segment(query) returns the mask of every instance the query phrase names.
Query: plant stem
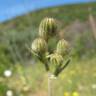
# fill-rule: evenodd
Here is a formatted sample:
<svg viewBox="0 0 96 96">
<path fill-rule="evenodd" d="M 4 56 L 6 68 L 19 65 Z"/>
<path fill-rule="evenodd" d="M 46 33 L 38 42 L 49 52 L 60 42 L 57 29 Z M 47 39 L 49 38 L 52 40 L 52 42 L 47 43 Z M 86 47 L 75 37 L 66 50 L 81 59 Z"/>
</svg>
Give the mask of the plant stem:
<svg viewBox="0 0 96 96">
<path fill-rule="evenodd" d="M 51 80 L 50 75 L 52 74 L 48 73 L 48 96 L 52 96 L 51 89 Z"/>
<path fill-rule="evenodd" d="M 57 76 L 69 65 L 70 61 L 70 59 L 68 59 L 68 60 L 63 67 L 57 68 L 57 69 L 54 74 L 56 76 Z"/>
<path fill-rule="evenodd" d="M 52 81 L 55 79 L 57 79 L 53 74 L 49 73 L 48 74 L 48 96 L 53 96 L 53 85 L 54 85 Z"/>
</svg>

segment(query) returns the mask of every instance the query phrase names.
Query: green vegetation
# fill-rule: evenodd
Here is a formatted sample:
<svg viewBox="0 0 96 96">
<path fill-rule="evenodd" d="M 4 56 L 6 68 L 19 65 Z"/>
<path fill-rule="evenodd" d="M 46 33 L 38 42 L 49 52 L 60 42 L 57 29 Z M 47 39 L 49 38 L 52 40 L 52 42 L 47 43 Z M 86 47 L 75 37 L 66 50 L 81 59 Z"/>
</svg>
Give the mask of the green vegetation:
<svg viewBox="0 0 96 96">
<path fill-rule="evenodd" d="M 52 81 L 53 83 L 53 92 L 55 96 L 64 96 L 63 94 L 67 92 L 71 94 L 74 92 L 76 92 L 81 96 L 95 96 L 96 94 L 96 68 L 95 66 L 96 58 L 92 58 L 94 59 L 78 61 L 74 61 L 74 58 L 71 63 L 65 71 L 63 71 L 61 75 L 57 79 Z M 2 90 L 5 90 L 5 91 L 2 92 L 1 89 L 0 90 L 1 93 L 0 94 L 4 94 L 3 92 L 5 92 L 8 88 L 14 90 L 14 93 L 19 93 L 19 96 L 31 96 L 29 95 L 35 96 L 33 95 L 40 96 L 37 94 L 41 94 L 43 96 L 47 96 L 47 72 L 46 74 L 42 64 L 39 63 L 35 65 L 31 65 L 23 67 L 22 66 L 22 65 L 17 64 L 14 69 L 15 69 L 15 73 L 14 71 L 12 77 L 11 76 L 7 82 L 6 81 L 5 77 L 0 78 L 0 80 L 3 79 L 5 80 L 2 80 L 2 84 L 6 84 L 7 88 L 4 87 L 6 86 L 0 84 L 0 87 L 4 86 Z M 22 70 L 25 74 L 22 75 Z M 16 96 L 18 96 L 17 94 Z"/>
<path fill-rule="evenodd" d="M 91 13 L 95 19 L 96 15 L 96 3 L 87 3 L 89 4 L 72 5 L 49 8 L 30 13 L 23 16 L 18 17 L 13 20 L 0 24 L 0 96 L 5 96 L 5 94 L 6 90 L 11 89 L 14 91 L 14 95 L 16 92 L 16 96 L 39 96 L 41 93 L 41 96 L 46 96 L 47 94 L 47 74 L 46 74 L 43 66 L 36 59 L 33 61 L 34 56 L 28 51 L 27 47 L 31 47 L 31 44 L 34 39 L 37 35 L 39 24 L 41 20 L 45 17 L 52 17 L 57 19 L 59 24 L 59 26 L 61 29 L 59 33 L 64 33 L 64 35 L 60 35 L 64 37 L 58 37 L 61 38 L 65 37 L 64 38 L 71 44 L 72 48 L 72 61 L 68 68 L 60 75 L 58 79 L 53 81 L 53 85 L 54 89 L 53 90 L 55 95 L 53 96 L 64 96 L 65 93 L 72 94 L 73 92 L 77 92 L 80 96 L 95 96 L 96 94 L 95 89 L 96 91 L 96 64 L 95 66 L 96 58 L 96 39 L 95 39 L 90 26 L 89 20 L 89 13 Z M 13 74 L 10 78 L 6 78 L 3 76 L 4 72 L 7 68 L 8 69 L 12 70 Z M 50 40 L 52 43 L 48 44 L 53 48 L 54 47 L 56 42 L 52 39 Z M 92 7 L 90 8 L 92 8 L 91 12 L 88 11 L 88 8 Z"/>
<path fill-rule="evenodd" d="M 88 18 L 89 13 L 88 8 L 92 8 L 91 14 L 92 13 L 95 17 L 96 15 L 96 3 L 87 3 L 89 4 L 85 4 L 71 5 L 67 5 L 58 7 L 50 8 L 45 9 L 30 13 L 27 14 L 23 16 L 17 17 L 16 19 L 6 22 L 2 24 L 0 24 L 0 30 L 9 29 L 14 29 L 15 27 L 15 30 L 22 31 L 24 31 L 33 27 L 38 28 L 40 22 L 43 18 L 48 17 L 52 17 L 57 19 L 58 20 L 62 21 L 63 25 L 65 25 L 65 26 L 69 24 L 73 21 L 77 19 L 80 19 L 82 21 L 86 21 Z"/>
</svg>

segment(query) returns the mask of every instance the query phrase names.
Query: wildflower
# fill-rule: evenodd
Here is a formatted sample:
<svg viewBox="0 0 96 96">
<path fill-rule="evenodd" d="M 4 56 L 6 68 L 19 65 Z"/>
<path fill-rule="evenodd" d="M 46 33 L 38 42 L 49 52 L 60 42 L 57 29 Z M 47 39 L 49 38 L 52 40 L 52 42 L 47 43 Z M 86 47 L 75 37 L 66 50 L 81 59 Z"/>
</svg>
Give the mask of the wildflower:
<svg viewBox="0 0 96 96">
<path fill-rule="evenodd" d="M 92 84 L 92 89 L 96 89 L 96 84 Z"/>
<path fill-rule="evenodd" d="M 13 94 L 12 90 L 8 90 L 6 93 L 6 96 L 13 96 Z"/>
<path fill-rule="evenodd" d="M 64 92 L 64 96 L 70 96 L 69 92 Z"/>
<path fill-rule="evenodd" d="M 78 92 L 74 92 L 73 91 L 72 96 L 79 96 L 79 93 Z"/>
<path fill-rule="evenodd" d="M 4 73 L 5 78 L 6 77 L 10 77 L 12 75 L 12 71 L 10 70 L 5 70 Z"/>
</svg>

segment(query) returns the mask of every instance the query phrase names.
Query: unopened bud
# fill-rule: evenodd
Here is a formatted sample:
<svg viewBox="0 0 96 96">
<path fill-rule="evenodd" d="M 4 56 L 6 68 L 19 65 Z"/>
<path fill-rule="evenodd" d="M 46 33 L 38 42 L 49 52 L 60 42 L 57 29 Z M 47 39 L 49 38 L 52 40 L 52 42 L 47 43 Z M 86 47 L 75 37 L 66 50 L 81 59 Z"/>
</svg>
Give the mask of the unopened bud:
<svg viewBox="0 0 96 96">
<path fill-rule="evenodd" d="M 50 56 L 50 62 L 53 64 L 58 64 L 58 65 L 62 63 L 63 63 L 63 57 L 59 54 L 55 53 L 51 55 Z"/>
<path fill-rule="evenodd" d="M 46 52 L 47 50 L 47 44 L 45 40 L 41 38 L 38 38 L 34 40 L 31 47 L 33 52 L 35 52 L 37 54 L 42 54 Z"/>
<path fill-rule="evenodd" d="M 46 18 L 42 20 L 39 27 L 39 36 L 45 39 L 46 40 L 50 39 L 48 38 L 55 35 L 56 35 L 57 29 L 57 24 L 55 19 L 51 18 Z"/>
<path fill-rule="evenodd" d="M 62 39 L 57 43 L 57 47 L 56 52 L 59 54 L 63 55 L 63 56 L 67 54 L 69 50 L 69 44 L 66 40 Z"/>
</svg>

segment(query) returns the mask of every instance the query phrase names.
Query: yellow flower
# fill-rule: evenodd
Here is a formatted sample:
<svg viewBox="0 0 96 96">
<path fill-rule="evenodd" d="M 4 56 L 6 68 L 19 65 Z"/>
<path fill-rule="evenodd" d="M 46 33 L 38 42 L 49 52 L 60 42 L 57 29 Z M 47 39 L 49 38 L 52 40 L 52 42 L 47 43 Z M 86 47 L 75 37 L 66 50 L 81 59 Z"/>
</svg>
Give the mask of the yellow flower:
<svg viewBox="0 0 96 96">
<path fill-rule="evenodd" d="M 78 92 L 74 92 L 73 91 L 72 96 L 79 96 L 79 93 Z"/>
<path fill-rule="evenodd" d="M 70 96 L 69 92 L 64 92 L 64 96 Z"/>
</svg>

